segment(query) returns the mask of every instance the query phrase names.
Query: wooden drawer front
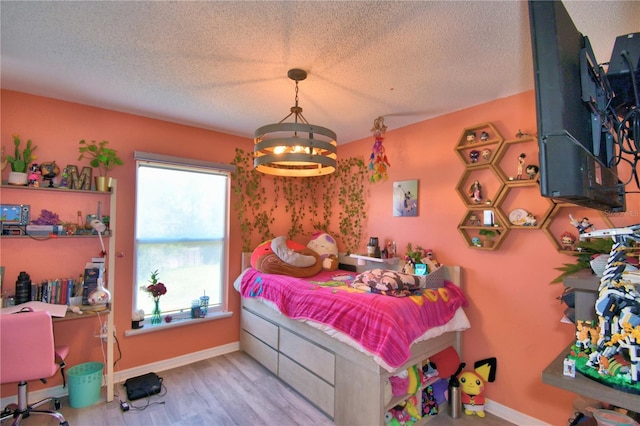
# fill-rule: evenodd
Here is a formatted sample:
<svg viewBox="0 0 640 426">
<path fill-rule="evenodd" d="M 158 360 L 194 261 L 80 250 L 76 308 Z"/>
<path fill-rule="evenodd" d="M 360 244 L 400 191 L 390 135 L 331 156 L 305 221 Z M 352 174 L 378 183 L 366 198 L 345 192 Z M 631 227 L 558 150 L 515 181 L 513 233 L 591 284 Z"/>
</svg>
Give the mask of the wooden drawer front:
<svg viewBox="0 0 640 426">
<path fill-rule="evenodd" d="M 242 329 L 240 340 L 241 349 L 276 375 L 278 374 L 278 355 L 277 351 L 247 332 Z"/>
<path fill-rule="evenodd" d="M 292 360 L 281 354 L 279 358 L 279 371 L 278 376 L 284 381 L 295 389 L 328 415 L 332 418 L 334 417 L 334 388 L 330 385 Z"/>
<path fill-rule="evenodd" d="M 260 317 L 243 308 L 241 318 L 241 327 L 276 350 L 278 347 L 278 326 Z"/>
<path fill-rule="evenodd" d="M 333 353 L 329 352 L 322 348 L 297 335 L 292 333 L 285 329 L 281 329 L 280 336 L 280 352 L 286 355 L 307 369 L 311 371 L 332 385 L 334 384 L 335 372 L 335 357 Z"/>
</svg>

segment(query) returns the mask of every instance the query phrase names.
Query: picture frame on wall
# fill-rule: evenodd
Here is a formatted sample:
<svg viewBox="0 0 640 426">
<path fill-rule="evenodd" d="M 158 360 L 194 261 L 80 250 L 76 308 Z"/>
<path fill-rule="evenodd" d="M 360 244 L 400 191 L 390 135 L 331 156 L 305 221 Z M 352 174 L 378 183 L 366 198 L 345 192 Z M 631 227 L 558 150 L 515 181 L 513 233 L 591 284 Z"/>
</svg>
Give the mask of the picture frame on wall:
<svg viewBox="0 0 640 426">
<path fill-rule="evenodd" d="M 393 217 L 414 217 L 418 216 L 418 179 L 399 181 L 393 183 Z"/>
</svg>

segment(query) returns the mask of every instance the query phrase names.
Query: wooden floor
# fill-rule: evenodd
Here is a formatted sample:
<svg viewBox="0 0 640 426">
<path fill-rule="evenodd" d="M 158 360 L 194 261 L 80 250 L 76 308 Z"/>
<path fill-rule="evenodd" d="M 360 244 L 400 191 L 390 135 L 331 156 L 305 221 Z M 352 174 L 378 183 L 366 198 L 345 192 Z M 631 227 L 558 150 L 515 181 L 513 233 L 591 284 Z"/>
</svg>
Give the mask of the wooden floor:
<svg viewBox="0 0 640 426">
<path fill-rule="evenodd" d="M 130 402 L 132 408 L 126 412 L 121 412 L 119 400 L 126 400 L 126 392 L 120 384 L 116 385 L 116 396 L 112 403 L 100 402 L 89 407 L 75 409 L 68 406 L 68 398 L 63 398 L 61 412 L 71 426 L 112 425 L 142 425 L 146 426 L 183 425 L 259 425 L 263 426 L 306 425 L 333 425 L 334 423 L 307 401 L 244 353 L 237 352 L 159 373 L 167 390 L 149 399 L 149 406 L 146 399 Z M 488 413 L 486 418 L 462 415 L 459 419 L 452 419 L 445 412 L 429 420 L 428 426 L 456 425 L 463 426 L 483 425 L 488 426 L 502 426 L 512 424 Z M 57 425 L 56 419 L 32 416 L 20 424 L 27 425 Z"/>
</svg>

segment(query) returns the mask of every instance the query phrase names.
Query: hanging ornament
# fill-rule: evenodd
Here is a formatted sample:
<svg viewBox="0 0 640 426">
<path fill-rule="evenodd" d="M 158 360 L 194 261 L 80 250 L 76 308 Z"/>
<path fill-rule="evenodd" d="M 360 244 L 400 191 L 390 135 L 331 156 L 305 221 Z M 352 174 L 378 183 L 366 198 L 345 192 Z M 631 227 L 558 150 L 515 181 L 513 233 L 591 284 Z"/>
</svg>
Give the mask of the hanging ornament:
<svg viewBox="0 0 640 426">
<path fill-rule="evenodd" d="M 375 140 L 370 158 L 369 169 L 372 173 L 369 182 L 374 183 L 388 178 L 387 169 L 390 165 L 385 154 L 385 149 L 383 145 L 383 139 L 382 135 L 385 133 L 387 128 L 384 124 L 384 118 L 381 116 L 374 120 L 374 126 L 371 130 L 374 134 Z"/>
</svg>

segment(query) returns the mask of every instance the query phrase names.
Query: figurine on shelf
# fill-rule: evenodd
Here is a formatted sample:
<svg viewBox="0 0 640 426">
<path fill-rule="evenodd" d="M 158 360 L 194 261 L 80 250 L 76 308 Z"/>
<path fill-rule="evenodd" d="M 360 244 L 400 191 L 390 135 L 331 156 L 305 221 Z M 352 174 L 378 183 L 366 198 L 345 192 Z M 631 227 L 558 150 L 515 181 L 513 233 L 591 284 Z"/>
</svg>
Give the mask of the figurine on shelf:
<svg viewBox="0 0 640 426">
<path fill-rule="evenodd" d="M 489 161 L 491 156 L 492 151 L 491 150 L 487 148 L 488 149 L 484 149 L 481 154 L 483 159 L 486 161 Z"/>
<path fill-rule="evenodd" d="M 474 213 L 472 213 L 469 217 L 468 219 L 470 227 L 471 226 L 479 226 L 481 225 L 481 221 L 479 219 L 478 215 Z"/>
<path fill-rule="evenodd" d="M 560 235 L 560 239 L 561 245 L 562 250 L 567 250 L 574 251 L 575 249 L 575 243 L 577 239 L 576 236 L 567 231 L 565 231 Z"/>
<path fill-rule="evenodd" d="M 28 177 L 28 186 L 37 187 L 39 187 L 39 177 L 41 173 L 40 170 L 39 165 L 36 163 L 32 163 L 30 167 L 30 169 Z"/>
<path fill-rule="evenodd" d="M 468 131 L 466 135 L 466 139 L 468 144 L 474 143 L 476 138 L 476 133 L 472 131 Z"/>
<path fill-rule="evenodd" d="M 537 220 L 533 214 L 531 213 L 527 213 L 526 218 L 525 216 L 523 226 L 537 226 Z"/>
<path fill-rule="evenodd" d="M 69 177 L 69 168 L 65 167 L 62 172 L 61 175 L 61 180 L 59 186 L 61 188 L 67 188 L 70 186 Z"/>
<path fill-rule="evenodd" d="M 481 185 L 478 180 L 475 180 L 471 186 L 469 190 L 469 197 L 472 198 L 473 202 L 476 204 L 480 204 L 482 200 Z"/>
<path fill-rule="evenodd" d="M 480 151 L 476 150 L 473 150 L 469 152 L 470 162 L 472 163 L 476 163 L 478 160 L 480 156 Z"/>
<path fill-rule="evenodd" d="M 588 217 L 583 217 L 580 221 L 576 220 L 571 214 L 569 215 L 571 224 L 578 230 L 579 234 L 581 234 L 585 233 L 588 229 L 592 228 L 592 231 L 596 231 L 594 225 L 590 223 Z"/>
<path fill-rule="evenodd" d="M 525 157 L 526 159 L 526 155 L 525 153 L 521 153 L 518 158 L 518 162 L 516 180 L 520 180 L 522 177 L 524 165 Z"/>
<path fill-rule="evenodd" d="M 539 170 L 539 168 L 537 165 L 533 164 L 526 166 L 525 171 L 527 174 L 529 179 L 532 180 L 534 179 L 537 174 Z"/>
<path fill-rule="evenodd" d="M 480 138 L 482 142 L 486 142 L 489 138 L 489 134 L 485 131 L 483 131 L 481 132 L 481 136 Z"/>
</svg>

